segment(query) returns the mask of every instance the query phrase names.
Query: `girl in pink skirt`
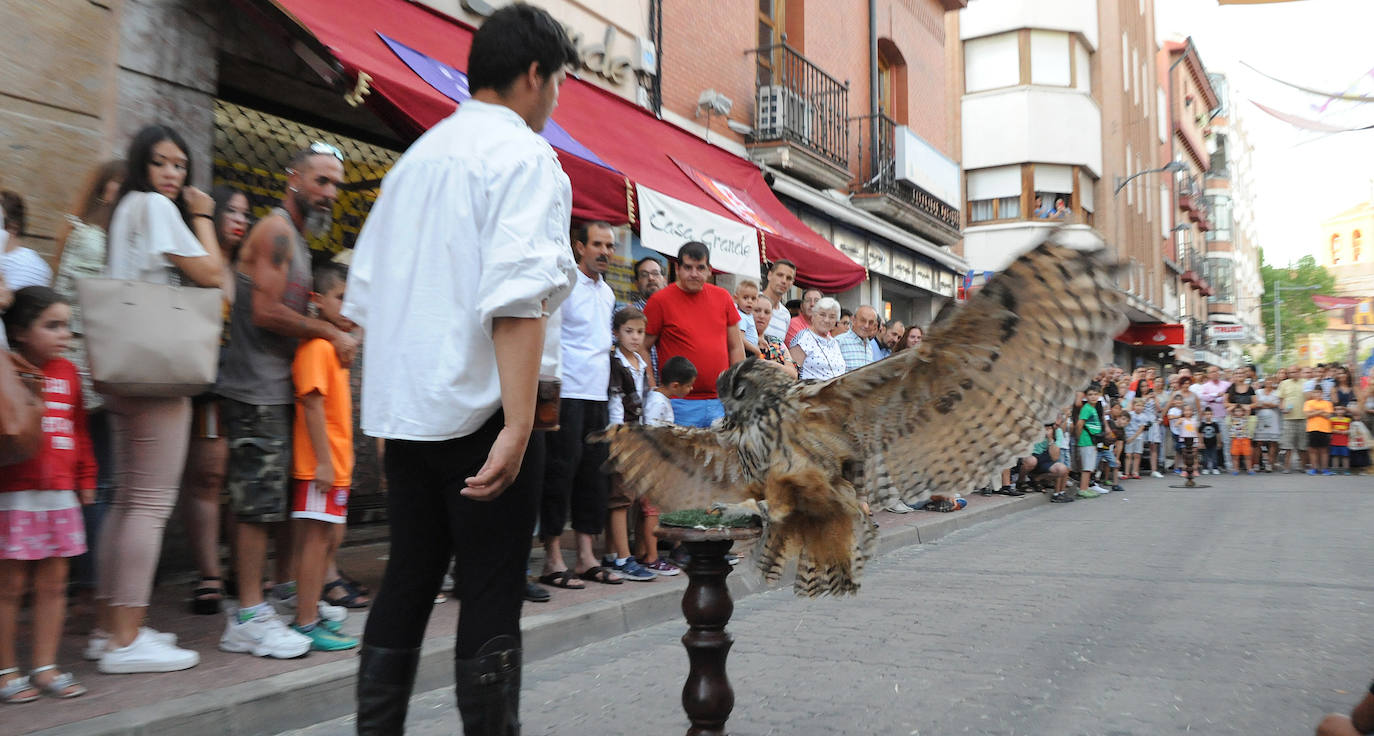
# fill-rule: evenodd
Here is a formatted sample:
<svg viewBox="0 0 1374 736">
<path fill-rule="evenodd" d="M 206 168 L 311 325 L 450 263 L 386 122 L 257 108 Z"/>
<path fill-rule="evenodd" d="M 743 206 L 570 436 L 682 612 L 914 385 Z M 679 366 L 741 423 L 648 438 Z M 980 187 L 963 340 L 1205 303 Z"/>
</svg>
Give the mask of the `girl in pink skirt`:
<svg viewBox="0 0 1374 736">
<path fill-rule="evenodd" d="M 72 699 L 87 691 L 71 674 L 57 669 L 56 658 L 65 617 L 68 559 L 87 551 L 80 505 L 93 501 L 96 474 L 94 459 L 87 431 L 79 377 L 75 366 L 61 356 L 68 348 L 70 307 L 54 290 L 39 285 L 20 289 L 2 320 L 11 346 L 23 359 L 40 368 L 44 376 L 42 391 L 46 407 L 43 422 L 44 441 L 36 455 L 23 463 L 4 467 L 0 475 L 0 703 L 26 703 L 44 696 Z M 16 643 L 19 606 L 31 580 L 33 595 L 31 654 L 34 665 L 26 677 L 20 673 Z"/>
</svg>

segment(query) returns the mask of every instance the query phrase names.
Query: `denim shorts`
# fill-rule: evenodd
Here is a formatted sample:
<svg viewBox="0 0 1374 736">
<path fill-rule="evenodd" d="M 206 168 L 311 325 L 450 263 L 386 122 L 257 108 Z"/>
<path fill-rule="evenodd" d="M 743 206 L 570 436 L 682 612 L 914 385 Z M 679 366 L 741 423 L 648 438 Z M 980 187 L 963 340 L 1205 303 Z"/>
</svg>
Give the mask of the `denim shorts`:
<svg viewBox="0 0 1374 736">
<path fill-rule="evenodd" d="M 289 518 L 290 506 L 291 448 L 294 405 L 252 405 L 226 398 L 221 402 L 221 413 L 229 445 L 226 485 L 229 493 L 231 510 L 240 521 L 252 523 L 267 523 L 285 521 Z"/>
<path fill-rule="evenodd" d="M 674 421 L 676 425 L 703 428 L 708 428 L 716 421 L 724 418 L 724 411 L 722 403 L 717 399 L 670 399 L 674 414 Z"/>
</svg>

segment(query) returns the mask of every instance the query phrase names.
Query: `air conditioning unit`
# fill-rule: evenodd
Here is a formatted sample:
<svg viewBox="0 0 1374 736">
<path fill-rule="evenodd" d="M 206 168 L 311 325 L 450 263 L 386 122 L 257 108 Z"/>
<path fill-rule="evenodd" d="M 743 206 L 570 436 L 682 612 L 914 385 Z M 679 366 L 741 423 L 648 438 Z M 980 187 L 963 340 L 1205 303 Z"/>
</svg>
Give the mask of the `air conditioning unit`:
<svg viewBox="0 0 1374 736">
<path fill-rule="evenodd" d="M 781 85 L 767 85 L 758 87 L 755 125 L 756 135 L 759 139 L 766 140 L 778 139 L 787 136 L 796 137 L 806 141 L 813 140 L 815 113 L 814 106 L 793 90 Z"/>
</svg>

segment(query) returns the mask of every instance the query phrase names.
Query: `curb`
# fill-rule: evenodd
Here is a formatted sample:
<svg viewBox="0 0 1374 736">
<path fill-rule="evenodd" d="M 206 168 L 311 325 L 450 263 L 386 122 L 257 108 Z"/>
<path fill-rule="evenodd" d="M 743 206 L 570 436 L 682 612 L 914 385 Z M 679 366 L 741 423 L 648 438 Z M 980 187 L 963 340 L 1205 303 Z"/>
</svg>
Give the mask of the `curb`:
<svg viewBox="0 0 1374 736">
<path fill-rule="evenodd" d="M 337 718 L 353 712 L 356 665 L 353 661 L 335 661 L 299 670 L 34 732 L 29 736 L 153 736 L 191 734 L 198 736 L 265 736 Z M 631 589 L 613 597 L 570 606 L 552 613 L 528 615 L 522 619 L 525 662 L 530 663 L 606 639 L 679 618 L 682 592 L 686 587 L 685 574 L 646 589 Z M 880 532 L 878 556 L 916 544 L 929 544 L 953 532 L 1048 503 L 1048 495 L 1032 494 L 1011 502 L 949 514 L 922 525 L 905 525 Z M 419 693 L 451 685 L 454 635 L 425 639 L 414 691 Z M 767 585 L 756 575 L 732 575 L 726 580 L 732 597 L 737 602 L 748 596 L 790 585 L 790 570 L 777 585 Z"/>
</svg>

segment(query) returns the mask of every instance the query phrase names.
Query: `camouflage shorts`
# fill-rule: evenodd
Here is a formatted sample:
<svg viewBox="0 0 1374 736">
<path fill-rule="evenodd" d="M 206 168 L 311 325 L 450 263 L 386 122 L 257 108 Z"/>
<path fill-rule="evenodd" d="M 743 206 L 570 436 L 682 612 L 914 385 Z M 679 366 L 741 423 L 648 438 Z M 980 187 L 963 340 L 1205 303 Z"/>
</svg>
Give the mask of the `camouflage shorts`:
<svg viewBox="0 0 1374 736">
<path fill-rule="evenodd" d="M 226 481 L 231 510 L 240 521 L 259 523 L 286 521 L 289 515 L 289 487 L 291 472 L 291 449 L 293 405 L 250 405 L 226 398 L 222 400 L 221 411 L 229 445 L 229 454 Z"/>
</svg>

